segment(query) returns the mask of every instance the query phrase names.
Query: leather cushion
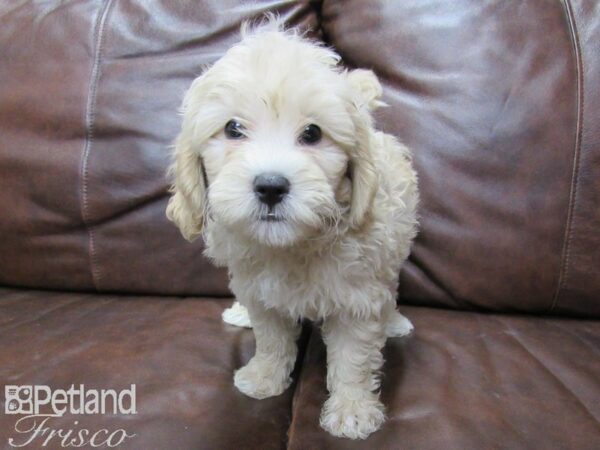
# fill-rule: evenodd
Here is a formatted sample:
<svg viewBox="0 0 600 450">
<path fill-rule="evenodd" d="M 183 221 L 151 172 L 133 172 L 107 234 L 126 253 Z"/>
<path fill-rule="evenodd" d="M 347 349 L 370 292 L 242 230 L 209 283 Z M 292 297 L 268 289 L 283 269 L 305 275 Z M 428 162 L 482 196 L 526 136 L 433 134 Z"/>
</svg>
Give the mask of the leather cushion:
<svg viewBox="0 0 600 450">
<path fill-rule="evenodd" d="M 505 311 L 552 312 L 600 316 L 600 207 L 600 146 L 597 138 L 600 132 L 600 13 L 594 1 L 554 2 L 531 0 L 520 2 L 482 2 L 474 0 L 430 1 L 411 0 L 400 2 L 350 0 L 346 2 L 324 1 L 322 26 L 329 43 L 340 52 L 349 65 L 372 68 L 384 82 L 384 100 L 391 106 L 380 111 L 379 124 L 411 147 L 420 179 L 421 199 L 421 230 L 409 261 L 401 275 L 401 297 L 410 303 Z"/>
<path fill-rule="evenodd" d="M 384 352 L 386 361 L 383 370 L 382 399 L 386 406 L 388 419 L 382 429 L 363 441 L 332 438 L 318 426 L 320 408 L 326 398 L 325 373 L 325 349 L 319 334 L 312 333 L 295 394 L 289 448 L 295 450 L 308 448 L 331 449 L 404 449 L 436 450 L 442 448 L 450 450 L 479 449 L 594 449 L 600 440 L 600 362 L 597 352 L 600 347 L 600 322 L 595 321 L 492 315 L 415 307 L 406 307 L 401 310 L 414 322 L 415 332 L 410 337 L 389 339 Z"/>
<path fill-rule="evenodd" d="M 123 428 L 130 434 L 138 434 L 121 448 L 144 449 L 224 449 L 243 448 L 280 449 L 285 447 L 286 434 L 290 418 L 293 386 L 280 396 L 262 401 L 251 399 L 238 392 L 233 383 L 233 371 L 244 365 L 254 353 L 254 338 L 251 330 L 236 328 L 223 323 L 219 315 L 232 300 L 94 295 L 0 289 L 0 385 L 45 385 L 64 390 L 83 383 L 87 388 L 120 390 L 136 384 L 137 414 L 128 416 L 67 414 L 51 420 L 53 428 L 98 430 L 104 428 L 112 430 Z M 6 444 L 8 437 L 19 437 L 13 430 L 17 416 L 5 414 L 2 401 L 0 419 L 0 440 Z M 55 441 L 47 448 L 61 448 Z"/>
</svg>

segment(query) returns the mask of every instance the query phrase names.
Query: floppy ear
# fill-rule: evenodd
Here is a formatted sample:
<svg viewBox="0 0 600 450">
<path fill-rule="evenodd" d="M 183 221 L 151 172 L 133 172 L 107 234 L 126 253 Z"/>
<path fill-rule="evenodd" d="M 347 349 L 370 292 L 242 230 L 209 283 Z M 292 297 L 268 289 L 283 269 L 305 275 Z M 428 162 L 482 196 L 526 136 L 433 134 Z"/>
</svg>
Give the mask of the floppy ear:
<svg viewBox="0 0 600 450">
<path fill-rule="evenodd" d="M 351 164 L 350 173 L 352 184 L 352 190 L 350 210 L 350 226 L 353 228 L 360 228 L 364 223 L 371 209 L 374 197 L 378 187 L 378 179 L 375 167 L 371 153 L 371 136 L 364 136 L 359 139 L 358 145 L 350 159 Z M 370 129 L 365 132 L 371 134 Z"/>
<path fill-rule="evenodd" d="M 171 187 L 172 196 L 169 200 L 166 212 L 168 218 L 177 225 L 185 239 L 192 241 L 201 233 L 202 229 L 206 190 L 203 165 L 200 156 L 194 152 L 186 134 L 182 131 L 176 140 L 174 154 L 174 162 L 171 168 L 173 183 Z"/>
<path fill-rule="evenodd" d="M 177 225 L 185 239 L 192 242 L 202 231 L 204 208 L 205 210 L 207 182 L 206 173 L 200 153 L 201 144 L 210 136 L 210 131 L 204 129 L 202 133 L 197 133 L 197 123 L 201 120 L 198 116 L 198 108 L 207 89 L 207 78 L 206 74 L 194 81 L 185 96 L 182 107 L 183 117 L 182 129 L 175 142 L 173 157 L 173 162 L 169 170 L 169 174 L 172 180 L 170 191 L 172 195 L 168 202 L 166 213 L 167 217 Z"/>
<path fill-rule="evenodd" d="M 385 105 L 380 100 L 382 92 L 382 88 L 375 74 L 369 70 L 357 69 L 348 73 L 348 80 L 354 92 L 354 106 L 356 110 L 354 117 L 357 144 L 350 157 L 351 163 L 352 194 L 350 210 L 350 226 L 358 229 L 365 221 L 371 209 L 374 197 L 378 188 L 378 178 L 373 158 L 373 147 L 377 144 L 373 141 L 375 136 L 370 112 L 377 107 Z"/>
</svg>

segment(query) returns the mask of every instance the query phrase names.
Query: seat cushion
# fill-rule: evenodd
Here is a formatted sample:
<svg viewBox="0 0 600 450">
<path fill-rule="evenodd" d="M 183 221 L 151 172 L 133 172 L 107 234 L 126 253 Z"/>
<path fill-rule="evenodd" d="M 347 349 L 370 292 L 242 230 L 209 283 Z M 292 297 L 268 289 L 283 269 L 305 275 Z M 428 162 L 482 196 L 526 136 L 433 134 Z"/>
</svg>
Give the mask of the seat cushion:
<svg viewBox="0 0 600 450">
<path fill-rule="evenodd" d="M 250 358 L 254 351 L 254 340 L 251 330 L 236 328 L 223 323 L 219 315 L 232 300 L 88 295 L 0 289 L 0 382 L 4 392 L 4 385 L 47 385 L 55 389 L 67 389 L 72 385 L 84 384 L 86 388 L 122 390 L 136 384 L 137 414 L 128 416 L 67 414 L 51 420 L 52 428 L 98 430 L 103 428 L 114 430 L 121 428 L 137 435 L 118 448 L 153 449 L 222 449 L 245 448 L 275 449 L 284 448 L 289 423 L 293 388 L 288 389 L 282 396 L 260 401 L 248 398 L 237 391 L 233 385 L 233 372 Z M 26 436 L 15 433 L 15 422 L 21 416 L 4 414 L 4 398 L 2 394 L 0 421 L 0 441 L 4 445 L 11 436 L 21 443 Z M 55 439 L 47 448 L 61 448 Z M 41 440 L 37 444 L 25 448 L 41 448 Z"/>
<path fill-rule="evenodd" d="M 352 441 L 332 437 L 319 428 L 318 421 L 320 408 L 326 398 L 325 375 L 325 348 L 318 334 L 311 335 L 294 401 L 289 448 L 294 449 L 452 449 L 597 449 L 600 438 L 600 322 L 536 318 L 457 312 L 407 306 L 403 311 L 415 324 L 415 332 L 411 337 L 390 339 L 385 349 L 386 361 L 383 372 L 382 398 L 387 408 L 388 420 L 382 429 L 363 441 Z"/>
</svg>

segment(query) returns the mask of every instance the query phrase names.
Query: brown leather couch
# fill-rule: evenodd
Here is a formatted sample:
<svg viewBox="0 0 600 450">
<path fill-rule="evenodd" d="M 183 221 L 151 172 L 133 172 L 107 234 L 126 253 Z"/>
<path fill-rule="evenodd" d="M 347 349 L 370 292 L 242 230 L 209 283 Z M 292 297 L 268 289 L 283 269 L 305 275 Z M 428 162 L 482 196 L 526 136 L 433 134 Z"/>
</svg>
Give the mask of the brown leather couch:
<svg viewBox="0 0 600 450">
<path fill-rule="evenodd" d="M 600 15 L 597 0 L 554 0 L 258 1 L 79 0 L 68 2 L 0 2 L 0 285 L 0 383 L 4 385 L 44 385 L 65 389 L 72 385 L 120 389 L 136 384 L 137 415 L 66 415 L 53 418 L 52 428 L 123 429 L 136 435 L 119 448 L 152 449 L 600 449 Z M 384 427 L 365 441 L 355 442 L 331 437 L 318 427 L 319 410 L 326 396 L 324 348 L 317 329 L 305 328 L 293 387 L 281 396 L 257 402 L 234 389 L 231 375 L 253 355 L 253 333 L 223 324 L 219 314 L 231 303 L 225 273 L 212 267 L 201 255 L 202 243 L 187 244 L 165 217 L 169 146 L 179 128 L 178 104 L 192 79 L 236 41 L 240 22 L 272 10 L 336 48 L 348 66 L 372 68 L 381 78 L 388 107 L 378 113 L 378 125 L 412 147 L 421 185 L 421 232 L 401 275 L 399 299 L 417 331 L 410 337 L 387 342 L 382 393 L 390 417 Z M 14 430 L 17 416 L 4 413 L 5 398 L 0 399 L 0 447 L 11 448 L 8 438 L 24 438 Z M 46 448 L 61 448 L 55 439 Z"/>
</svg>

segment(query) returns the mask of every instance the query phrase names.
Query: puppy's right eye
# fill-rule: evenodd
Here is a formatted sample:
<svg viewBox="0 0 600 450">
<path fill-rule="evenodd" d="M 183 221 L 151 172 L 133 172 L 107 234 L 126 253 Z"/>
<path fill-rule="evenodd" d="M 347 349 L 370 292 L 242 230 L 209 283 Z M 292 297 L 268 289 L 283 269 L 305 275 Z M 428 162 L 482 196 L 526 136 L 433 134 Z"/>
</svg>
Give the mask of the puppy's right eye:
<svg viewBox="0 0 600 450">
<path fill-rule="evenodd" d="M 232 139 L 240 139 L 246 136 L 243 132 L 244 128 L 238 121 L 232 119 L 232 120 L 228 121 L 224 128 L 224 132 L 227 138 Z"/>
<path fill-rule="evenodd" d="M 308 145 L 315 145 L 321 140 L 322 136 L 322 132 L 319 126 L 314 124 L 310 124 L 305 127 L 303 131 L 300 135 L 298 139 L 301 144 Z"/>
</svg>

